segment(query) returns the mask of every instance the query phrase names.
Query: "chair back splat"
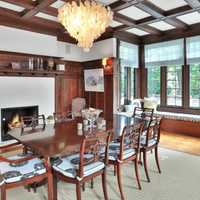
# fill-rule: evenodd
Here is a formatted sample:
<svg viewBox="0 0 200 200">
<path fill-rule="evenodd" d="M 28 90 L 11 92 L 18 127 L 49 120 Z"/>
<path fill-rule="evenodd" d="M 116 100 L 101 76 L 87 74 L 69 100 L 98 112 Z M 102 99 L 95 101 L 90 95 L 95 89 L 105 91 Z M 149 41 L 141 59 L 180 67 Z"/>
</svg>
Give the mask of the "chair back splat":
<svg viewBox="0 0 200 200">
<path fill-rule="evenodd" d="M 42 115 L 34 116 L 27 116 L 23 117 L 23 124 L 21 128 L 21 133 L 23 134 L 27 133 L 38 130 L 38 131 L 40 130 L 44 130 L 46 126 L 46 122 L 45 117 L 42 113 Z"/>
<path fill-rule="evenodd" d="M 154 109 L 150 108 L 145 108 L 135 107 L 133 115 L 133 117 L 141 118 L 146 120 L 150 120 L 148 121 L 152 120 L 154 111 Z"/>
<path fill-rule="evenodd" d="M 109 144 L 111 137 L 112 133 L 110 132 L 105 132 L 107 133 L 103 133 L 96 135 L 86 136 L 83 140 L 80 149 L 80 158 L 79 169 L 78 174 L 80 178 L 84 176 L 84 167 L 87 167 L 85 166 L 90 165 L 97 162 L 103 162 L 105 165 L 105 167 L 108 163 L 108 150 Z"/>
<path fill-rule="evenodd" d="M 126 151 L 128 149 L 134 149 L 136 152 L 136 154 L 140 152 L 140 141 L 141 133 L 143 129 L 144 124 L 143 122 L 135 125 L 131 125 L 124 127 L 123 132 L 120 139 L 120 150 L 119 159 L 122 160 L 123 160 L 124 151 Z"/>
<path fill-rule="evenodd" d="M 153 119 L 151 120 L 147 129 L 146 135 L 145 140 L 146 138 L 145 144 L 144 146 L 148 147 L 153 140 L 156 143 L 153 145 L 158 145 L 158 144 L 160 140 L 160 133 L 162 118 L 158 117 L 153 117 Z"/>
</svg>

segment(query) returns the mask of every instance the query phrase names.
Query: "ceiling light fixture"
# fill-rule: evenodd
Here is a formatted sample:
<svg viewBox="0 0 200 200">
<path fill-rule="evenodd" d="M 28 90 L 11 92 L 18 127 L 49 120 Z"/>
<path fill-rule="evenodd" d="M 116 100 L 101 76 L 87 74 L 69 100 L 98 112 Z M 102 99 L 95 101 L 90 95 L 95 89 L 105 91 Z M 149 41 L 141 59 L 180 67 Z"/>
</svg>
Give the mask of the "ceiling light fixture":
<svg viewBox="0 0 200 200">
<path fill-rule="evenodd" d="M 111 22 L 113 18 L 113 13 L 109 7 L 106 7 L 99 3 L 95 1 L 91 0 L 84 0 L 86 1 L 79 0 L 81 1 L 76 1 L 68 2 L 58 9 L 58 19 L 60 23 L 64 26 L 70 35 L 78 41 L 78 46 L 82 48 L 84 48 L 85 51 L 89 51 L 93 44 L 94 40 L 101 36 L 101 34 L 105 32 L 106 28 L 108 27 Z"/>
</svg>

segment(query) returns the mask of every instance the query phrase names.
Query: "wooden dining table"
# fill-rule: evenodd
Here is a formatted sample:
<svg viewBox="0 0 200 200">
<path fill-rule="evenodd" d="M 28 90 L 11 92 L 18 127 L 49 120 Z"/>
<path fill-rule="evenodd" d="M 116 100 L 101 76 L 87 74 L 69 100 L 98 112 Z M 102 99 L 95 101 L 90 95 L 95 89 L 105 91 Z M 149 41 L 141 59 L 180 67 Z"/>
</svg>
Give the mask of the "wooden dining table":
<svg viewBox="0 0 200 200">
<path fill-rule="evenodd" d="M 32 151 L 45 159 L 49 169 L 48 180 L 51 184 L 47 184 L 53 188 L 49 188 L 51 192 L 48 197 L 49 200 L 57 200 L 57 192 L 54 186 L 54 181 L 52 172 L 50 159 L 54 157 L 70 154 L 76 152 L 80 149 L 80 145 L 83 138 L 88 135 L 97 135 L 102 133 L 106 131 L 113 131 L 113 139 L 119 138 L 122 133 L 124 127 L 131 124 L 136 124 L 141 122 L 141 120 L 134 118 L 129 117 L 115 114 L 113 116 L 113 120 L 107 122 L 106 128 L 102 129 L 94 128 L 89 128 L 88 130 L 82 129 L 84 130 L 78 130 L 77 126 L 80 120 L 71 120 L 64 122 L 52 124 L 46 124 L 44 128 L 37 129 L 33 131 L 22 132 L 20 128 L 16 128 L 10 131 L 8 134 L 21 143 L 26 147 Z"/>
</svg>

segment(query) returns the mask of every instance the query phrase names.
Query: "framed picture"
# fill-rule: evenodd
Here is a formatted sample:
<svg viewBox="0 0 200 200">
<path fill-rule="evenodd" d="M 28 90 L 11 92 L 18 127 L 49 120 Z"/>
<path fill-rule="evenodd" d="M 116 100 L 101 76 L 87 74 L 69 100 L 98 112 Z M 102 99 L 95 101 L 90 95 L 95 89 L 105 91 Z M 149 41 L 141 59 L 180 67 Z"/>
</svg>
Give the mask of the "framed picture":
<svg viewBox="0 0 200 200">
<path fill-rule="evenodd" d="M 84 70 L 84 75 L 85 87 L 85 91 L 98 92 L 104 92 L 104 73 L 103 69 L 91 69 L 89 70 Z"/>
</svg>

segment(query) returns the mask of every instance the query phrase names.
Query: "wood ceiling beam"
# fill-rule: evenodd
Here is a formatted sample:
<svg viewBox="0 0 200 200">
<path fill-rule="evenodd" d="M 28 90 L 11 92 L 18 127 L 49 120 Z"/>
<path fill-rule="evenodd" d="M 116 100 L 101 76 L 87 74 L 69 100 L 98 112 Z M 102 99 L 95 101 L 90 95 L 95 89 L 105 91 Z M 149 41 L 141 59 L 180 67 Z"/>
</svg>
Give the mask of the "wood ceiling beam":
<svg viewBox="0 0 200 200">
<path fill-rule="evenodd" d="M 19 29 L 35 32 L 43 34 L 54 35 L 52 36 L 57 36 L 58 32 L 59 31 L 54 28 L 44 27 L 45 26 L 34 23 L 31 23 L 27 21 L 25 21 L 18 19 L 12 17 L 0 16 L 0 25 L 2 25 Z M 14 22 L 16 23 L 13 23 Z"/>
<path fill-rule="evenodd" d="M 56 1 L 57 0 L 43 0 L 41 1 L 35 6 L 31 9 L 27 10 L 23 13 L 22 12 L 22 16 L 20 16 L 24 19 L 27 19 L 35 15 L 50 5 Z"/>
<path fill-rule="evenodd" d="M 109 6 L 113 11 L 117 11 L 116 12 L 129 7 L 136 5 L 139 3 L 146 1 L 144 0 L 132 0 L 128 1 L 121 0 L 117 1 L 109 5 Z"/>
<path fill-rule="evenodd" d="M 17 28 L 34 32 L 38 32 L 40 33 L 52 35 L 56 35 L 60 32 L 63 32 L 64 29 L 59 23 L 52 21 L 40 18 L 35 16 L 30 19 L 26 20 L 21 18 L 20 13 L 4 8 L 0 8 L 0 25 L 3 25 L 11 27 Z"/>
<path fill-rule="evenodd" d="M 126 25 L 126 26 L 118 28 L 117 30 L 119 31 L 123 31 L 127 30 L 131 28 L 138 28 L 146 32 L 153 34 L 157 34 L 157 35 L 161 34 L 161 31 L 158 30 L 152 27 L 144 25 L 140 26 L 137 25 L 135 20 L 133 20 L 133 19 L 118 13 L 114 13 L 114 20 L 115 20 Z"/>
<path fill-rule="evenodd" d="M 200 9 L 200 7 L 192 9 L 191 6 L 188 10 L 188 6 L 185 6 L 178 9 L 176 9 L 166 12 L 165 11 L 165 16 L 159 19 L 158 18 L 154 18 L 150 17 L 143 19 L 137 21 L 137 25 L 147 25 L 151 23 L 156 22 L 160 20 L 164 20 L 165 21 L 169 19 L 173 19 L 179 16 L 186 14 L 191 13 L 195 11 L 199 11 Z"/>
<path fill-rule="evenodd" d="M 200 33 L 200 28 L 199 30 L 200 24 L 199 22 L 198 24 L 196 24 L 189 26 L 189 28 L 185 30 L 178 29 L 173 31 L 170 30 L 165 32 L 164 34 L 159 36 L 153 35 L 147 35 L 143 37 L 141 37 L 141 43 L 144 44 L 149 44 L 159 42 L 167 41 L 177 39 L 199 35 Z"/>
<path fill-rule="evenodd" d="M 141 42 L 140 37 L 131 33 L 127 32 L 126 32 L 118 31 L 120 32 L 115 32 L 113 35 L 113 37 L 117 38 L 117 39 L 125 41 L 131 43 L 140 44 Z"/>
<path fill-rule="evenodd" d="M 33 9 L 36 5 L 36 2 L 34 2 L 31 0 L 16 0 L 18 1 L 14 0 L 2 0 L 5 2 L 13 4 L 19 6 L 23 7 L 28 10 L 24 11 L 27 12 L 25 11 L 29 10 Z M 58 14 L 58 12 L 56 8 L 50 7 L 45 7 L 44 9 L 39 12 L 43 12 L 43 13 L 51 15 L 56 17 Z"/>
<path fill-rule="evenodd" d="M 34 2 L 31 0 L 16 0 L 18 1 L 14 0 L 2 0 L 5 2 L 13 4 L 19 6 L 23 7 L 27 9 L 32 9 L 34 6 Z"/>
<path fill-rule="evenodd" d="M 138 8 L 148 13 L 152 16 L 160 20 L 164 19 L 165 18 L 165 19 L 164 21 L 169 24 L 177 28 L 187 28 L 188 26 L 184 23 L 177 19 L 167 18 L 164 17 L 166 16 L 165 15 L 164 11 L 150 2 L 144 1 L 146 2 L 139 3 L 135 6 Z"/>
</svg>

